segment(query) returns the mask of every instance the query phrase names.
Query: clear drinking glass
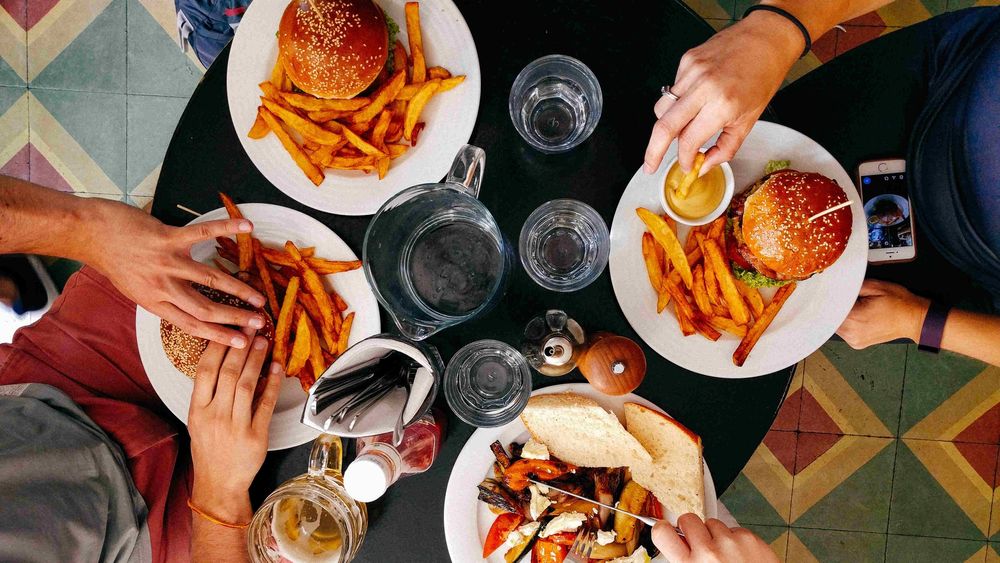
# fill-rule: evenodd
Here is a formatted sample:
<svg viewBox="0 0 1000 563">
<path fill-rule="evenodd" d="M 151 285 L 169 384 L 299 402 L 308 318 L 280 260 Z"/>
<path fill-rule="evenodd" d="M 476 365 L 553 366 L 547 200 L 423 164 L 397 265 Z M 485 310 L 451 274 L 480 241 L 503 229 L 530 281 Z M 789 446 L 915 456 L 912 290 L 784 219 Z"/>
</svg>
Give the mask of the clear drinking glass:
<svg viewBox="0 0 1000 563">
<path fill-rule="evenodd" d="M 519 241 L 520 260 L 529 276 L 542 287 L 559 292 L 570 292 L 584 288 L 600 276 L 607 264 L 610 250 L 610 240 L 608 228 L 602 217 L 589 205 L 573 199 L 558 199 L 546 203 L 537 208 L 527 219 L 522 228 Z"/>
<path fill-rule="evenodd" d="M 363 268 L 377 298 L 390 314 L 403 335 L 413 340 L 422 340 L 440 330 L 472 318 L 492 308 L 503 295 L 513 260 L 513 252 L 492 215 L 477 198 L 485 164 L 485 152 L 477 147 L 466 144 L 457 155 L 451 170 L 443 183 L 418 185 L 402 191 L 383 205 L 369 224 L 363 246 Z"/>
<path fill-rule="evenodd" d="M 519 73 L 512 86 L 509 99 L 509 112 L 515 127 L 521 136 L 534 148 L 545 153 L 566 152 L 584 141 L 594 132 L 601 115 L 603 101 L 601 88 L 595 75 L 587 66 L 577 59 L 563 55 L 550 55 L 537 59 L 528 65 Z"/>
<path fill-rule="evenodd" d="M 354 559 L 364 540 L 368 522 L 366 506 L 350 497 L 343 486 L 341 468 L 343 447 L 340 437 L 323 433 L 314 442 L 310 456 L 308 472 L 284 483 L 268 496 L 255 514 L 249 526 L 247 537 L 250 559 L 255 563 L 297 561 L 332 561 L 346 563 Z"/>
<path fill-rule="evenodd" d="M 503 425 L 517 417 L 524 409 L 530 397 L 532 388 L 531 374 L 526 360 L 520 352 L 505 343 L 494 340 L 480 340 L 464 347 L 455 354 L 446 368 L 444 386 L 446 399 L 452 411 L 466 423 L 479 427 L 493 427 Z"/>
</svg>

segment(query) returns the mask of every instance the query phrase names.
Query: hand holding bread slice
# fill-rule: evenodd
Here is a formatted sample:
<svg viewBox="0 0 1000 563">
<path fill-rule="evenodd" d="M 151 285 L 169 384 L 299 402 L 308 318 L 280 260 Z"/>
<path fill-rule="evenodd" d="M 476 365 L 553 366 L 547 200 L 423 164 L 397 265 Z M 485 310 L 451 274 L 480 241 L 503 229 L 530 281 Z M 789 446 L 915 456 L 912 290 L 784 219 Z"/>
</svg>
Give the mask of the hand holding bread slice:
<svg viewBox="0 0 1000 563">
<path fill-rule="evenodd" d="M 534 439 L 546 445 L 553 456 L 565 462 L 582 467 L 629 467 L 635 482 L 650 491 L 674 514 L 679 515 L 689 512 L 705 517 L 705 497 L 701 439 L 674 419 L 657 411 L 635 403 L 625 403 L 626 429 L 616 416 L 591 399 L 573 393 L 555 393 L 532 396 L 520 417 Z"/>
</svg>

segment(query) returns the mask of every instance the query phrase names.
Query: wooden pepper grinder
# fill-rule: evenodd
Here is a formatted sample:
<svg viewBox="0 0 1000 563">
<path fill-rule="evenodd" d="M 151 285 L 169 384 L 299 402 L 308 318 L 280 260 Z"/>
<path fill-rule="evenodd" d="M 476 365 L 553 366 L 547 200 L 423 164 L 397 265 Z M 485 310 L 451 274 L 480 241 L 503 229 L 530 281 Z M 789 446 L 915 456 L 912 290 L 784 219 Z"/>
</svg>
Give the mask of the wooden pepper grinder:
<svg viewBox="0 0 1000 563">
<path fill-rule="evenodd" d="M 633 340 L 606 332 L 600 332 L 592 335 L 577 365 L 583 375 L 593 387 L 607 395 L 623 395 L 631 392 L 640 385 L 646 374 L 646 359 L 642 350 Z"/>
</svg>

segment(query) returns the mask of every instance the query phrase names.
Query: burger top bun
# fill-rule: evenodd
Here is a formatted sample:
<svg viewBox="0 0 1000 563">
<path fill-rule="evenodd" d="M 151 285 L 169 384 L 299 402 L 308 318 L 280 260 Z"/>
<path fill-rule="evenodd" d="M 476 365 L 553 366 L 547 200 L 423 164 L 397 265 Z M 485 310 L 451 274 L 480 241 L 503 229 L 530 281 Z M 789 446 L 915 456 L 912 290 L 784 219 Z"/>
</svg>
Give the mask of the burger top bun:
<svg viewBox="0 0 1000 563">
<path fill-rule="evenodd" d="M 742 223 L 742 234 L 748 250 L 781 280 L 802 280 L 825 269 L 836 261 L 845 250 L 851 231 L 853 218 L 850 206 L 831 212 L 810 222 L 809 218 L 847 200 L 844 190 L 833 180 L 817 173 L 805 173 L 792 170 L 781 170 L 771 175 L 746 200 Z"/>
<path fill-rule="evenodd" d="M 345 99 L 354 97 L 370 86 L 387 62 L 388 52 L 388 31 L 383 12 L 372 0 L 291 0 L 281 19 L 278 32 L 279 56 L 285 70 L 294 84 L 302 90 L 317 97 Z"/>
</svg>

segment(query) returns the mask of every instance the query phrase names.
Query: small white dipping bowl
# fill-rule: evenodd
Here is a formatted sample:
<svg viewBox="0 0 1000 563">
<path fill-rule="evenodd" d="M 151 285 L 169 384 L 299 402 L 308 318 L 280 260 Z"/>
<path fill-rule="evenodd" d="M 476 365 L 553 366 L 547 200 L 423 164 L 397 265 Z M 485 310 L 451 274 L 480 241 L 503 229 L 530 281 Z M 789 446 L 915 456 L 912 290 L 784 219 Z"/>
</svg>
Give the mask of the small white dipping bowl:
<svg viewBox="0 0 1000 563">
<path fill-rule="evenodd" d="M 678 223 L 690 226 L 697 226 L 709 223 L 721 215 L 727 210 L 734 195 L 735 187 L 734 176 L 731 167 L 727 161 L 719 165 L 723 172 L 725 184 L 723 196 L 718 206 L 705 216 L 695 219 L 685 218 L 677 214 L 670 206 L 667 200 L 664 186 L 667 175 L 678 159 L 674 157 L 665 167 L 661 168 L 662 172 L 658 173 L 659 199 L 664 212 Z"/>
</svg>

